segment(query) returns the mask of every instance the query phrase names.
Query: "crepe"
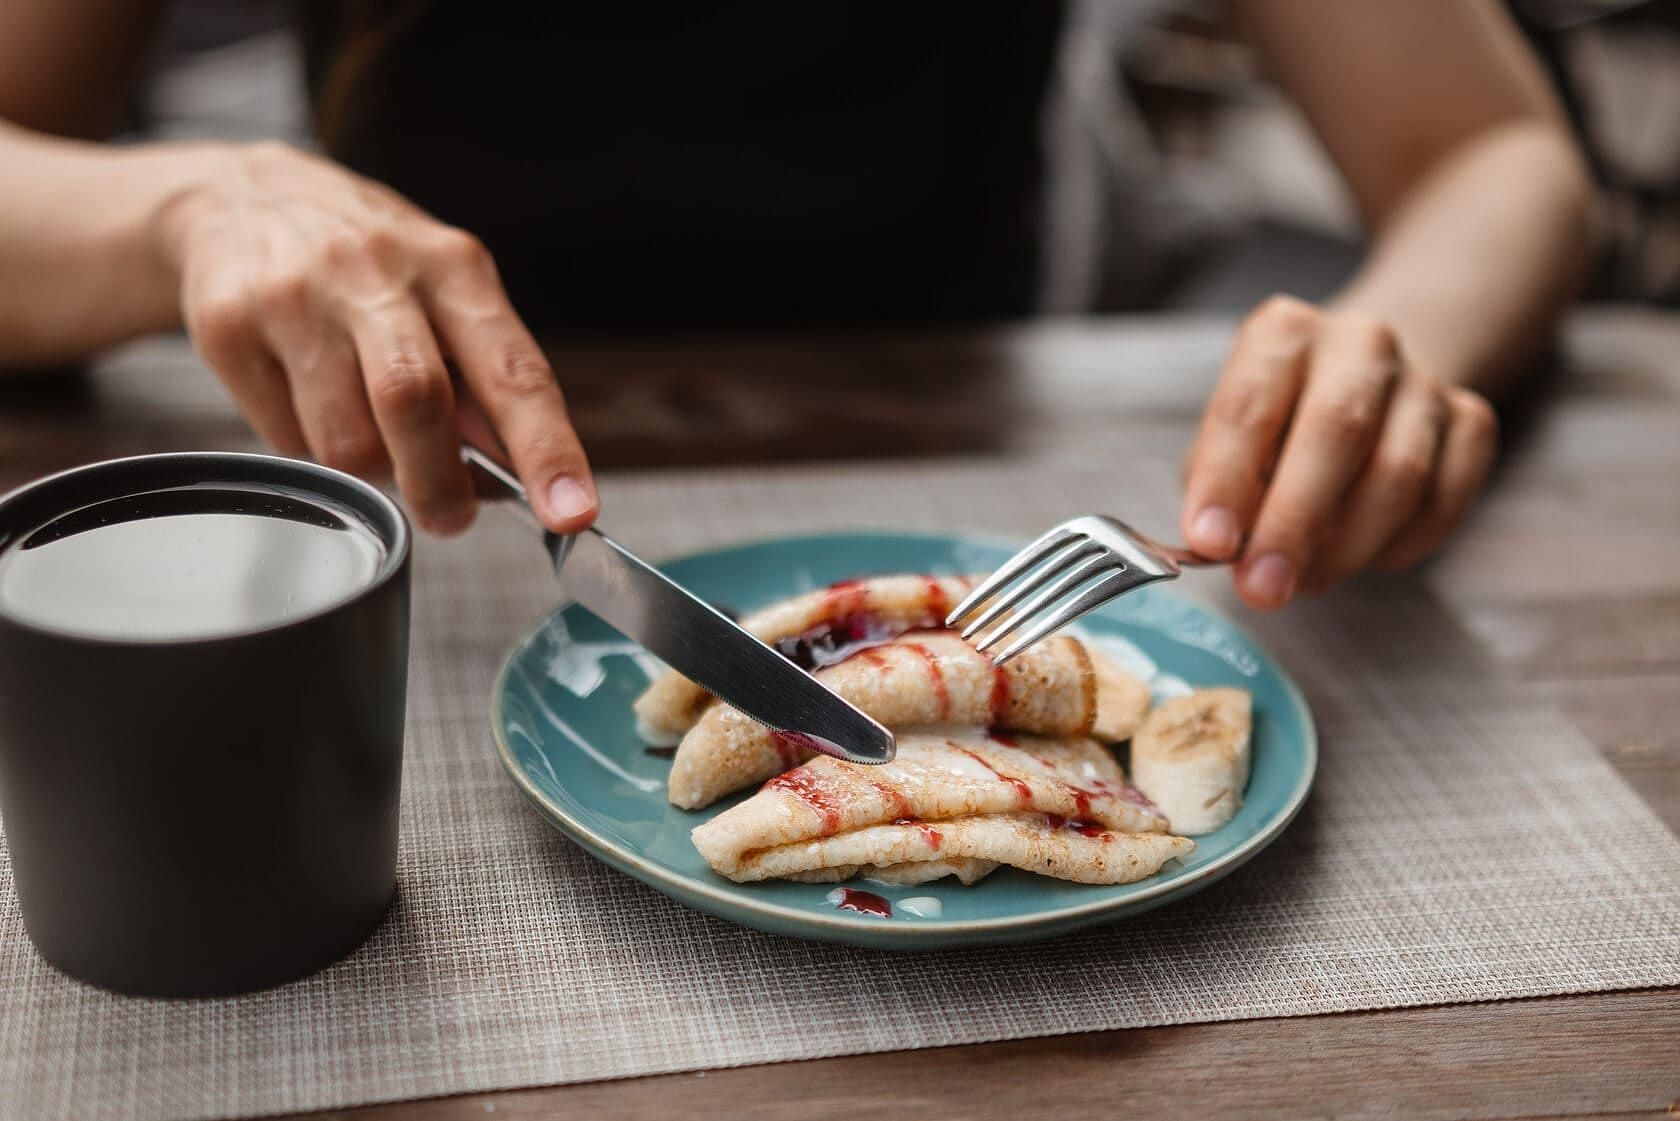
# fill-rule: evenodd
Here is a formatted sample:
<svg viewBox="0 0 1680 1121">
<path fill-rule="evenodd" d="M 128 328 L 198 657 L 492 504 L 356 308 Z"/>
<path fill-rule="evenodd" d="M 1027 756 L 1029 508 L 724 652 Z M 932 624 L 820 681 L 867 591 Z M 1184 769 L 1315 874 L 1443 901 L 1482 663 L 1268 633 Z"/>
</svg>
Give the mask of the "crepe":
<svg viewBox="0 0 1680 1121">
<path fill-rule="evenodd" d="M 1012 866 L 1049 877 L 1090 884 L 1124 884 L 1155 874 L 1167 860 L 1188 855 L 1196 846 L 1190 839 L 1163 833 L 1124 833 L 1054 815 L 1018 813 L 970 816 L 947 821 L 872 826 L 818 839 L 788 844 L 750 854 L 729 876 L 739 882 L 778 878 L 818 879 L 816 870 L 857 873 L 878 879 L 885 873 L 945 854 L 944 860 L 967 859 Z"/>
<path fill-rule="evenodd" d="M 1242 689 L 1225 687 L 1200 690 L 1168 700 L 1155 708 L 1132 737 L 1131 763 L 1134 782 L 1165 812 L 1174 832 L 1189 835 L 1209 834 L 1227 823 L 1240 809 L 1251 763 L 1251 695 Z"/>
<path fill-rule="evenodd" d="M 951 724 L 974 725 L 1054 735 L 1087 735 L 1098 718 L 1099 704 L 1096 678 L 1087 649 L 1073 638 L 1055 638 L 1041 642 L 1000 668 L 952 632 L 916 632 L 860 653 L 814 674 L 819 681 L 875 719 L 892 728 Z M 679 743 L 668 781 L 668 799 L 677 806 L 694 809 L 772 777 L 812 757 L 813 753 L 763 727 L 725 704 L 710 706 Z"/>
<path fill-rule="evenodd" d="M 1167 819 L 1126 780 L 1109 752 L 1091 738 L 1006 737 L 971 732 L 955 735 L 912 734 L 901 737 L 895 761 L 871 768 L 820 756 L 771 780 L 753 796 L 693 829 L 692 840 L 712 870 L 734 879 L 752 879 L 845 864 L 887 865 L 952 856 L 985 856 L 978 852 L 934 847 L 925 830 L 939 830 L 952 819 L 1023 812 L 1051 814 L 1116 833 L 1164 832 Z M 763 873 L 765 853 L 782 848 L 873 827 L 889 825 L 906 849 L 894 858 L 882 850 L 831 852 L 818 862 Z"/>
<path fill-rule="evenodd" d="M 946 857 L 939 859 L 907 861 L 884 866 L 845 864 L 815 868 L 808 871 L 792 873 L 782 878 L 798 882 L 817 883 L 836 883 L 861 875 L 875 882 L 895 886 L 913 886 L 928 883 L 952 875 L 966 886 L 977 882 L 1000 866 L 997 862 L 969 857 Z"/>
<path fill-rule="evenodd" d="M 763 641 L 779 647 L 810 669 L 840 658 L 851 647 L 865 643 L 884 641 L 909 631 L 941 627 L 947 614 L 978 581 L 973 577 L 938 577 L 922 575 L 894 575 L 847 581 L 775 604 L 743 619 L 741 625 Z M 651 739 L 680 736 L 694 725 L 712 698 L 704 689 L 675 672 L 667 671 L 638 698 L 633 707 L 639 723 Z"/>
</svg>

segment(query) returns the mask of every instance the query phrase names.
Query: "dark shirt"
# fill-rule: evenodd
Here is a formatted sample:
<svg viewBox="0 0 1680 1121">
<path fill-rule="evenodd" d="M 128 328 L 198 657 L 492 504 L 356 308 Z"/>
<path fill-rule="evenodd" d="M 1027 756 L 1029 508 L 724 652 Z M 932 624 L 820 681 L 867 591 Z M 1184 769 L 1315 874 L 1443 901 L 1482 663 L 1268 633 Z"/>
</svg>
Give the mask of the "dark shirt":
<svg viewBox="0 0 1680 1121">
<path fill-rule="evenodd" d="M 739 326 L 973 321 L 1025 315 L 1038 285 L 1041 172 L 1040 116 L 1060 25 L 1060 5 L 1041 1 L 745 0 L 726 3 L 468 3 L 463 0 L 417 0 L 391 5 L 375 35 L 356 36 L 341 0 L 314 0 L 304 6 L 309 74 L 319 113 L 340 123 L 323 138 L 331 155 L 487 241 L 521 312 L 538 328 Z M 332 88 L 346 91 L 336 107 L 320 103 Z"/>
</svg>

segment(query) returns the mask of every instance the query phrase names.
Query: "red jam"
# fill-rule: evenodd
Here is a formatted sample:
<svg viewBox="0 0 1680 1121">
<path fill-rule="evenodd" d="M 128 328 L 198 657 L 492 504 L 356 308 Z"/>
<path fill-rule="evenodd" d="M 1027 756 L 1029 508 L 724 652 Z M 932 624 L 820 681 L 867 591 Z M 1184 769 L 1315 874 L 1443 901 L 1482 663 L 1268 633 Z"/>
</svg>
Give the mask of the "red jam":
<svg viewBox="0 0 1680 1121">
<path fill-rule="evenodd" d="M 1022 780 L 1014 776 L 1006 775 L 999 771 L 981 755 L 952 743 L 950 745 L 968 756 L 999 778 L 999 780 L 1011 786 L 1019 803 L 1024 806 L 1030 803 L 1032 795 L 1030 787 Z"/>
<path fill-rule="evenodd" d="M 949 718 L 951 710 L 951 701 L 947 683 L 935 652 L 926 646 L 918 643 L 905 643 L 903 648 L 919 656 L 926 664 L 930 685 L 937 699 L 939 715 L 942 720 Z"/>
<path fill-rule="evenodd" d="M 901 791 L 886 782 L 872 782 L 872 785 L 895 814 L 902 818 L 910 814 L 911 808 L 909 801 Z"/>
<path fill-rule="evenodd" d="M 998 726 L 1005 725 L 1011 698 L 1011 682 L 1005 669 L 994 664 L 992 685 L 989 703 L 990 718 L 988 723 Z"/>
<path fill-rule="evenodd" d="M 939 620 L 938 626 L 944 626 L 944 621 L 953 607 L 939 579 L 929 575 L 925 580 L 926 586 L 927 614 Z"/>
<path fill-rule="evenodd" d="M 880 895 L 856 889 L 843 887 L 831 892 L 829 897 L 837 909 L 850 911 L 875 917 L 888 918 L 892 917 L 892 908 L 890 902 Z"/>
<path fill-rule="evenodd" d="M 1072 830 L 1087 838 L 1099 839 L 1105 842 L 1113 841 L 1113 834 L 1102 826 L 1085 820 L 1065 818 L 1057 815 L 1046 815 L 1047 822 L 1051 828 Z"/>
<path fill-rule="evenodd" d="M 890 616 L 870 611 L 859 611 L 838 616 L 817 624 L 798 635 L 779 640 L 775 645 L 780 653 L 808 672 L 827 667 L 860 653 L 892 641 L 908 631 L 941 625 L 926 617 L 911 618 Z"/>
<path fill-rule="evenodd" d="M 820 816 L 822 835 L 830 835 L 838 831 L 841 819 L 839 807 L 834 802 L 832 792 L 825 790 L 808 770 L 795 769 L 777 776 L 766 783 L 767 787 L 785 791 L 803 802 Z"/>
<path fill-rule="evenodd" d="M 943 838 L 941 833 L 932 826 L 918 818 L 912 817 L 901 817 L 892 823 L 898 826 L 913 826 L 920 832 L 930 848 L 936 851 L 941 848 Z"/>
</svg>

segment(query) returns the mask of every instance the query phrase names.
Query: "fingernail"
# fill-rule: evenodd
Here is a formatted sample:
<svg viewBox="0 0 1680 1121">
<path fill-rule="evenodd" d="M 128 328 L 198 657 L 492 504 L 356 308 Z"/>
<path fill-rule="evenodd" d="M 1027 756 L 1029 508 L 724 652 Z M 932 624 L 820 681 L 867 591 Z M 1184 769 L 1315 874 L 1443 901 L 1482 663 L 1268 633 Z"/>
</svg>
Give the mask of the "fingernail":
<svg viewBox="0 0 1680 1121">
<path fill-rule="evenodd" d="M 1197 550 L 1215 557 L 1226 557 L 1236 552 L 1241 542 L 1241 529 L 1233 512 L 1223 506 L 1209 506 L 1202 509 L 1195 517 L 1191 526 L 1192 545 Z"/>
<path fill-rule="evenodd" d="M 590 489 L 577 480 L 567 476 L 560 476 L 551 483 L 547 492 L 547 501 L 551 515 L 558 519 L 570 519 L 584 515 L 594 506 L 594 496 Z"/>
<path fill-rule="evenodd" d="M 1294 567 L 1287 557 L 1277 553 L 1268 553 L 1258 558 L 1248 569 L 1246 583 L 1252 595 L 1270 606 L 1280 606 L 1287 602 L 1294 593 L 1297 579 Z"/>
</svg>

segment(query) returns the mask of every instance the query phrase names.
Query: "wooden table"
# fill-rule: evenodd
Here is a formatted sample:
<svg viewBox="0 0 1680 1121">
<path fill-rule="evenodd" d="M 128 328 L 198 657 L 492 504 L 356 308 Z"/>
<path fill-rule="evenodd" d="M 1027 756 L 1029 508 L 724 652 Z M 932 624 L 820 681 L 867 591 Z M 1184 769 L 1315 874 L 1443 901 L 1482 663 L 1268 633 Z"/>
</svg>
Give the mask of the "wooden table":
<svg viewBox="0 0 1680 1121">
<path fill-rule="evenodd" d="M 459 1097 L 315 1115 L 413 1121 L 469 1116 L 800 1117 L 1011 1118 L 1053 1110 L 1060 1117 L 1138 1116 L 1491 1118 L 1680 1116 L 1680 989 L 1133 1030 Z M 553 355 L 597 467 L 606 471 L 849 457 L 1013 457 L 1024 464 L 1079 454 L 1099 440 L 1185 441 L 1229 338 L 1230 322 L 1210 319 L 1138 318 L 937 335 L 560 344 Z M 1507 425 L 1508 451 L 1487 503 L 1427 579 L 1460 619 L 1535 695 L 1569 713 L 1672 829 L 1680 822 L 1680 317 L 1606 308 L 1578 313 L 1567 334 L 1559 369 Z M 127 349 L 81 379 L 0 383 L 0 487 L 92 459 L 164 449 L 255 447 L 216 385 L 177 339 Z"/>
</svg>

